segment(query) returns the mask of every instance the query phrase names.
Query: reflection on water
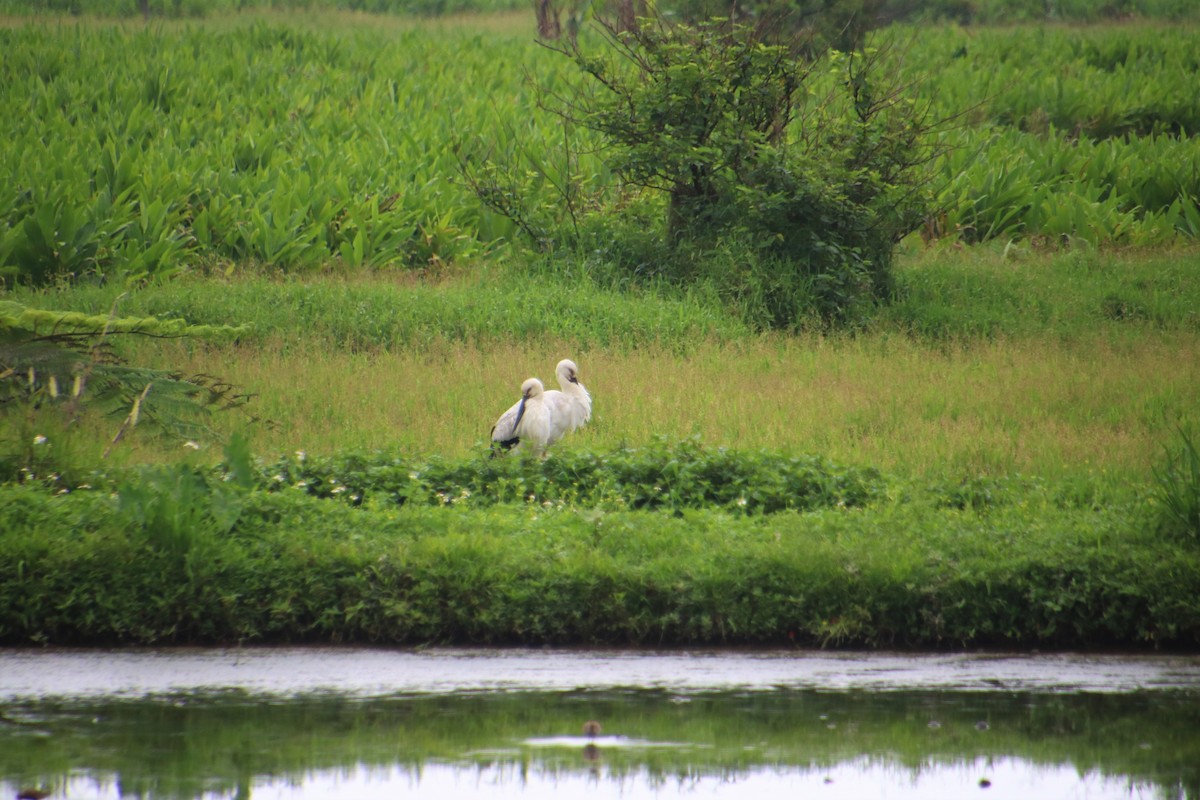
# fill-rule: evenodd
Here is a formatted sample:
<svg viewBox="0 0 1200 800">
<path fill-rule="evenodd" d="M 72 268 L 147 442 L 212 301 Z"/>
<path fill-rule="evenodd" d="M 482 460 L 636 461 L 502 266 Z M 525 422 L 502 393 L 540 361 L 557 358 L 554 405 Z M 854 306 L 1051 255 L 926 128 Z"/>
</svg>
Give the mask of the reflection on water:
<svg viewBox="0 0 1200 800">
<path fill-rule="evenodd" d="M 230 691 L 177 694 L 134 699 L 9 699 L 0 722 L 0 796 L 14 797 L 22 787 L 46 787 L 57 797 L 233 798 L 512 797 L 740 797 L 1021 798 L 1200 798 L 1200 694 L 1187 690 L 1093 693 L 769 690 L 693 692 L 606 689 L 601 691 L 495 692 L 355 698 L 336 695 L 281 697 Z M 583 723 L 595 718 L 603 732 L 585 734 Z"/>
<path fill-rule="evenodd" d="M 616 797 L 638 800 L 676 796 L 789 800 L 808 797 L 955 800 L 977 796 L 982 800 L 1029 800 L 1081 798 L 1092 800 L 1183 797 L 1175 791 L 1096 774 L 1079 774 L 1069 765 L 1043 767 L 1012 759 L 956 765 L 935 765 L 918 773 L 879 765 L 865 759 L 824 770 L 753 769 L 737 775 L 688 775 L 664 778 L 644 772 L 613 777 L 576 772 L 548 774 L 509 767 L 483 766 L 471 769 L 432 763 L 418 774 L 404 768 L 328 770 L 307 773 L 303 778 L 263 776 L 233 791 L 213 790 L 211 797 L 251 797 L 257 800 L 286 800 L 349 797 L 367 800 L 394 800 L 399 797 L 456 798 L 519 798 L 523 800 L 559 800 L 576 797 Z M 107 799 L 136 796 L 116 783 L 74 777 L 61 786 L 55 796 Z M 981 785 L 980 774 L 993 776 L 986 787 Z"/>
</svg>

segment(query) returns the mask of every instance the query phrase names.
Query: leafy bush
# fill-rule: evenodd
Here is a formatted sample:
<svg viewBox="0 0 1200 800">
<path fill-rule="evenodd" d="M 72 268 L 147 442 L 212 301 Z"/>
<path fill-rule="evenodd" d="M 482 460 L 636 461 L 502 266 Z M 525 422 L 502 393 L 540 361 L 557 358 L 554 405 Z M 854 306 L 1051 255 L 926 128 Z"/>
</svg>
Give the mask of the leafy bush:
<svg viewBox="0 0 1200 800">
<path fill-rule="evenodd" d="M 478 33 L 475 23 L 404 31 L 347 15 L 335 30 L 315 31 L 312 17 L 274 18 L 270 25 L 253 15 L 181 27 L 17 25 L 0 30 L 0 137 L 11 144 L 0 153 L 0 278 L 40 286 L 81 276 L 139 284 L 198 268 L 265 265 L 273 272 L 402 267 L 424 270 L 476 258 L 515 233 L 513 219 L 487 210 L 457 181 L 453 144 L 463 131 L 486 131 L 497 155 L 522 152 L 547 167 L 530 179 L 525 161 L 498 197 L 527 199 L 535 233 L 553 245 L 574 244 L 562 270 L 578 270 L 583 259 L 618 287 L 648 281 L 643 268 L 690 290 L 720 271 L 722 259 L 748 265 L 716 287 L 736 310 L 746 307 L 742 295 L 770 294 L 748 318 L 775 325 L 761 309 L 821 303 L 838 315 L 840 286 L 870 300 L 859 265 L 874 267 L 870 252 L 816 255 L 809 275 L 768 235 L 781 219 L 747 220 L 741 211 L 771 212 L 770 193 L 806 177 L 825 178 L 820 165 L 785 163 L 791 175 L 776 180 L 767 169 L 755 196 L 729 199 L 721 226 L 687 244 L 665 236 L 667 198 L 612 179 L 590 131 L 581 130 L 568 159 L 551 157 L 567 132 L 554 115 L 537 115 L 522 74 L 536 74 L 548 90 L 563 91 L 574 63 L 515 35 Z M 1021 236 L 1138 244 L 1193 240 L 1200 232 L 1200 137 L 1181 135 L 1200 128 L 1200 113 L 1188 80 L 1198 71 L 1194 32 L 1189 26 L 1123 25 L 1081 29 L 898 27 L 877 32 L 878 41 L 898 41 L 883 71 L 907 82 L 944 117 L 961 115 L 965 128 L 946 134 L 956 147 L 937 163 L 938 215 L 928 221 L 927 234 L 974 241 Z M 814 99 L 844 96 L 845 70 L 808 73 Z M 565 204 L 552 186 L 567 189 L 580 231 L 561 217 Z M 816 208 L 810 192 L 775 210 Z M 832 301 L 814 280 L 828 264 Z M 738 292 L 738 276 L 753 275 L 753 291 Z M 815 104 L 796 110 L 794 134 Z M 90 0 L 84 10 L 103 11 L 109 4 Z M 697 262 L 712 251 L 712 270 Z"/>
<path fill-rule="evenodd" d="M 262 467 L 261 486 L 272 491 L 295 487 L 318 497 L 338 497 L 358 506 L 368 501 L 415 505 L 481 507 L 505 503 L 659 510 L 678 514 L 686 509 L 717 508 L 739 514 L 762 514 L 827 507 L 858 507 L 870 503 L 884 488 L 883 478 L 874 470 L 838 466 L 818 457 L 787 457 L 771 454 L 705 448 L 693 439 L 677 443 L 659 440 L 644 448 L 626 448 L 608 453 L 561 452 L 543 461 L 514 458 L 420 462 L 376 456 L 351 455 L 328 459 L 297 456 Z"/>
<path fill-rule="evenodd" d="M 879 53 L 831 54 L 817 62 L 802 57 L 805 41 L 767 25 L 757 29 L 715 20 L 688 25 L 672 24 L 660 17 L 623 29 L 605 21 L 598 26 L 605 51 L 594 56 L 574 39 L 551 48 L 573 61 L 589 81 L 564 98 L 543 104 L 567 122 L 601 137 L 608 167 L 624 184 L 666 198 L 663 216 L 653 228 L 662 244 L 652 247 L 629 278 L 645 280 L 642 264 L 652 264 L 649 276 L 680 287 L 698 281 L 712 286 L 732 306 L 765 327 L 794 328 L 814 313 L 841 323 L 851 319 L 861 302 L 885 297 L 891 289 L 892 247 L 923 220 L 928 195 L 922 187 L 925 166 L 934 158 L 927 105 L 912 102 L 901 88 L 885 79 Z M 527 207 L 519 180 L 498 178 L 493 164 L 475 168 L 467 160 L 464 170 L 482 201 L 521 224 Z M 549 238 L 574 242 L 594 256 L 590 241 L 604 236 L 581 237 L 579 187 L 559 181 L 569 222 L 563 220 L 553 238 L 536 231 L 539 246 Z M 627 196 L 591 215 L 590 223 L 604 232 L 607 219 L 646 212 L 645 201 Z M 628 232 L 630 225 L 620 222 L 607 228 L 608 238 Z M 633 252 L 646 251 L 646 237 L 638 237 Z M 835 72 L 837 80 L 821 79 L 824 72 Z"/>
<path fill-rule="evenodd" d="M 831 47 L 843 51 L 857 50 L 862 46 L 869 31 L 907 18 L 934 19 L 950 18 L 964 21 L 970 17 L 969 0 L 738 0 L 667 0 L 658 7 L 691 23 L 715 17 L 731 17 L 742 20 L 771 20 L 773 25 L 804 36 L 806 53 L 819 52 Z"/>
<path fill-rule="evenodd" d="M 1021 21 L 1092 21 L 1138 17 L 1157 19 L 1195 19 L 1197 7 L 1189 0 L 1057 0 L 1050 2 L 1023 0 L 753 0 L 732 3 L 728 0 L 668 0 L 659 4 L 660 9 L 693 20 L 730 13 L 732 8 L 744 16 L 785 15 L 809 26 L 817 37 L 840 45 L 855 41 L 854 36 L 867 29 L 901 19 L 949 19 L 964 23 L 988 24 Z M 346 10 L 385 14 L 437 14 L 525 9 L 529 3 L 518 0 L 0 0 L 0 14 L 62 13 L 130 17 L 148 12 L 151 16 L 178 17 L 206 17 L 258 9 L 303 11 L 320 10 Z M 575 0 L 570 4 L 572 15 L 582 16 L 585 3 Z"/>
</svg>

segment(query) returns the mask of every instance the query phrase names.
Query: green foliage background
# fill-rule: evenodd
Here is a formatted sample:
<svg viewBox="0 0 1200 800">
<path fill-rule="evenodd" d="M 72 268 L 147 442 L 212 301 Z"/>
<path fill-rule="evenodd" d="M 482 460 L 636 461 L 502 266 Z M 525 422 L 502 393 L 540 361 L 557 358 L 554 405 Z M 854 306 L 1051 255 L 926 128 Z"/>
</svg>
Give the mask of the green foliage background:
<svg viewBox="0 0 1200 800">
<path fill-rule="evenodd" d="M 164 277 L 203 267 L 256 263 L 295 273 L 343 267 L 439 270 L 449 263 L 471 261 L 514 234 L 512 222 L 486 210 L 459 180 L 456 146 L 482 135 L 494 154 L 542 163 L 525 188 L 537 213 L 562 207 L 552 185 L 570 175 L 588 191 L 615 192 L 608 169 L 585 137 L 572 164 L 551 163 L 544 157 L 563 136 L 555 118 L 535 111 L 527 71 L 549 90 L 574 78 L 571 66 L 531 41 L 530 33 L 463 27 L 414 29 L 349 20 L 322 31 L 303 21 L 246 17 L 231 27 L 54 26 L 33 22 L 0 30 L 0 133 L 8 144 L 0 154 L 0 269 L 11 278 L 43 285 L 62 276 L 111 275 L 130 280 Z M 1199 124 L 1190 86 L 1196 69 L 1191 29 L 1136 25 L 1116 28 L 1011 30 L 895 27 L 879 35 L 894 41 L 895 71 L 906 79 L 937 75 L 913 88 L 932 101 L 934 118 L 958 115 L 963 125 L 944 134 L 949 154 L 937 164 L 936 207 L 924 226 L 927 237 L 1137 245 L 1191 241 L 1200 230 L 1200 144 L 1188 135 Z M 596 276 L 639 251 L 635 225 L 597 230 L 591 250 L 576 254 Z M 633 283 L 653 282 L 652 271 Z"/>
</svg>

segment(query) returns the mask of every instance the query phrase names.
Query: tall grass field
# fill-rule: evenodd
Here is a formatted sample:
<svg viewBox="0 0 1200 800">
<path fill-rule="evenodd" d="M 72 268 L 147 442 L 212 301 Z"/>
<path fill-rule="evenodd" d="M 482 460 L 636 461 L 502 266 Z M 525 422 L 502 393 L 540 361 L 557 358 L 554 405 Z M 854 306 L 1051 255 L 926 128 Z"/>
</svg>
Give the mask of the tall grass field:
<svg viewBox="0 0 1200 800">
<path fill-rule="evenodd" d="M 215 341 L 101 334 L 104 358 L 231 385 L 245 404 L 203 416 L 194 436 L 156 435 L 154 377 L 139 402 L 110 414 L 75 408 L 71 387 L 46 384 L 37 366 L 16 368 L 13 336 L 0 341 L 0 644 L 91 644 L 309 642 L 1103 648 L 1195 649 L 1200 643 L 1200 247 L 1200 154 L 1196 142 L 1194 25 L 1185 22 L 1023 27 L 898 26 L 880 31 L 900 73 L 953 124 L 940 133 L 951 146 L 934 168 L 939 207 L 898 249 L 895 291 L 852 325 L 765 332 L 702 285 L 610 287 L 515 246 L 513 222 L 484 209 L 461 179 L 458 147 L 485 140 L 508 150 L 547 148 L 562 132 L 536 108 L 528 75 L 567 83 L 572 72 L 537 42 L 526 14 L 420 20 L 325 11 L 286 15 L 265 11 L 176 22 L 21 16 L 0 26 L 0 300 L 18 307 L 240 327 Z M 550 382 L 560 358 L 573 358 L 593 399 L 593 418 L 539 460 L 491 456 L 489 429 L 531 375 Z M 598 183 L 610 178 L 601 154 L 585 147 L 574 165 Z"/>
<path fill-rule="evenodd" d="M 536 95 L 570 84 L 578 71 L 504 16 L 501 24 L 387 21 L 357 16 L 328 17 L 325 29 L 286 17 L 247 16 L 200 25 L 28 22 L 0 29 L 5 58 L 0 68 L 0 177 L 0 265 L 28 282 L 98 272 L 135 280 L 162 278 L 202 265 L 260 264 L 300 275 L 330 267 L 423 269 L 480 257 L 496 241 L 516 234 L 511 220 L 484 209 L 458 175 L 464 153 L 521 158 L 562 141 L 559 118 L 537 109 Z M 1197 68 L 1191 26 L 1136 25 L 1019 30 L 933 26 L 887 28 L 876 36 L 894 71 L 944 125 L 945 153 L 934 172 L 939 208 L 926 222 L 926 238 L 1005 242 L 1014 237 L 1090 244 L 1159 245 L 1194 241 L 1200 230 L 1200 147 L 1189 133 L 1200 123 L 1190 88 Z M 611 178 L 594 142 L 583 136 L 571 171 L 597 184 Z M 529 202 L 556 203 L 552 188 L 568 165 L 546 162 Z"/>
</svg>

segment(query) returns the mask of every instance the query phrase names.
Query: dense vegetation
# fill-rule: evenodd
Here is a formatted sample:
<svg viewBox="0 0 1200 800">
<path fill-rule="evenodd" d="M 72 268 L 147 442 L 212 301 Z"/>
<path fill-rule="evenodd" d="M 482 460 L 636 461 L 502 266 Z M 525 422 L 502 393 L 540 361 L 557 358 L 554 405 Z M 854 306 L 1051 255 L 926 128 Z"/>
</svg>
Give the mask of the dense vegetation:
<svg viewBox="0 0 1200 800">
<path fill-rule="evenodd" d="M 38 486 L 4 487 L 0 560 L 8 576 L 0 592 L 0 642 L 149 643 L 291 641 L 657 644 L 735 643 L 912 646 L 1195 647 L 1199 628 L 1200 557 L 1193 541 L 1161 536 L 1147 525 L 1148 503 L 1138 497 L 1100 503 L 1031 484 L 1007 486 L 991 482 L 940 488 L 921 499 L 880 501 L 858 510 L 852 474 L 821 464 L 802 465 L 799 487 L 813 495 L 791 495 L 782 475 L 768 485 L 746 484 L 728 466 L 755 458 L 714 454 L 689 466 L 666 454 L 601 455 L 602 466 L 586 471 L 596 458 L 550 460 L 533 468 L 357 461 L 335 469 L 271 469 L 257 477 L 231 463 L 231 481 L 186 466 L 161 468 L 53 496 Z M 606 481 L 600 497 L 555 482 L 573 470 Z M 768 513 L 773 498 L 801 510 Z M 677 508 L 677 514 L 631 509 Z M 246 488 L 275 481 L 276 490 Z"/>
<path fill-rule="evenodd" d="M 461 178 L 461 144 L 483 137 L 499 150 L 542 157 L 563 130 L 535 113 L 526 66 L 548 83 L 571 80 L 571 67 L 519 29 L 340 19 L 334 30 L 263 17 L 180 27 L 27 24 L 1 30 L 0 267 L 8 280 L 1 324 L 0 642 L 104 643 L 278 641 L 693 643 L 1194 647 L 1200 642 L 1200 464 L 1193 425 L 1200 397 L 1200 285 L 1195 266 L 1200 167 L 1190 80 L 1197 70 L 1189 28 L 887 29 L 895 74 L 939 76 L 920 97 L 961 124 L 946 130 L 936 213 L 899 248 L 894 287 L 838 331 L 804 318 L 771 335 L 752 296 L 732 297 L 702 275 L 670 282 L 627 268 L 653 252 L 638 221 L 597 216 L 583 245 L 534 255 L 506 246 L 515 223 L 485 210 Z M 126 392 L 110 405 L 68 412 L 74 381 L 45 379 L 12 354 L 61 334 L 21 320 L 108 319 L 113 310 L 148 327 L 248 325 L 232 343 L 112 341 L 106 326 L 75 343 L 67 375 L 92 374 L 101 341 L 126 363 L 214 380 L 253 400 L 257 419 L 213 416 L 211 439 L 112 438 L 141 408 Z M 542 463 L 487 459 L 486 430 L 525 376 L 543 373 L 563 355 L 575 356 L 596 399 L 596 418 Z M 601 197 L 621 194 L 602 155 L 582 146 L 567 166 Z M 553 207 L 558 172 L 533 172 L 525 189 L 535 204 Z"/>
<path fill-rule="evenodd" d="M 546 87 L 574 79 L 575 67 L 533 42 L 528 31 L 351 24 L 333 32 L 259 21 L 218 28 L 57 27 L 32 24 L 1 30 L 0 133 L 8 144 L 0 155 L 0 267 L 16 280 L 42 285 L 64 276 L 166 277 L 198 265 L 263 264 L 286 272 L 392 267 L 428 270 L 474 258 L 516 230 L 513 222 L 484 208 L 460 178 L 458 148 L 480 139 L 491 154 L 533 159 L 539 170 L 523 190 L 533 208 L 562 209 L 561 195 L 552 188 L 572 176 L 587 190 L 621 194 L 608 164 L 584 137 L 567 163 L 548 163 L 543 155 L 563 139 L 560 120 L 535 110 L 527 69 Z M 1138 245 L 1192 241 L 1200 230 L 1200 140 L 1186 135 L 1200 123 L 1190 89 L 1196 67 L 1191 29 L 1151 25 L 1082 30 L 887 29 L 893 66 L 931 104 L 931 118 L 959 120 L 944 136 L 948 153 L 937 162 L 936 202 L 922 230 L 927 238 Z M 579 241 L 558 265 L 561 271 L 583 262 L 592 279 L 616 286 L 652 282 L 655 250 L 645 244 L 645 221 L 600 218 L 583 238 L 565 227 L 558 239 Z M 763 309 L 748 296 L 727 299 L 752 323 L 763 323 Z M 707 268 L 719 276 L 736 269 L 737 251 Z M 687 277 L 688 286 L 706 283 L 702 270 Z"/>
</svg>

